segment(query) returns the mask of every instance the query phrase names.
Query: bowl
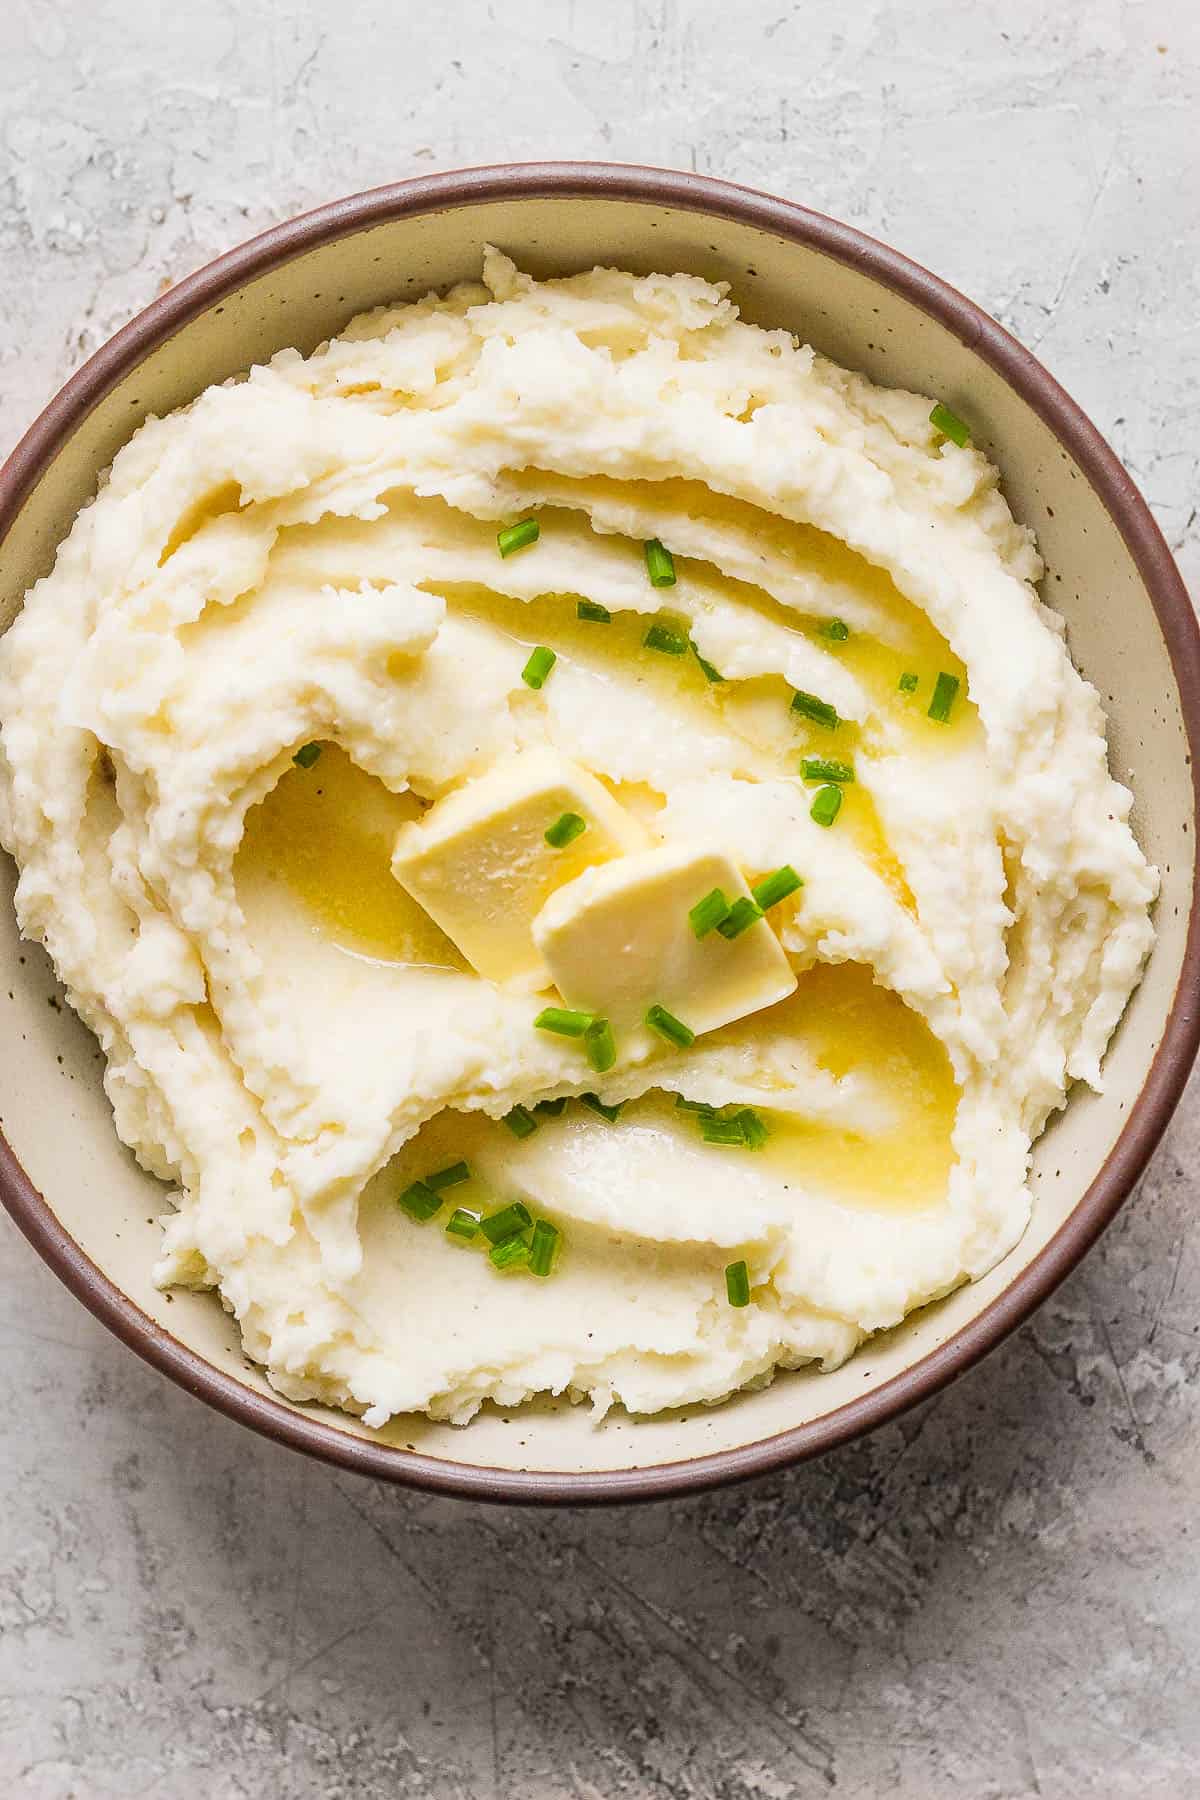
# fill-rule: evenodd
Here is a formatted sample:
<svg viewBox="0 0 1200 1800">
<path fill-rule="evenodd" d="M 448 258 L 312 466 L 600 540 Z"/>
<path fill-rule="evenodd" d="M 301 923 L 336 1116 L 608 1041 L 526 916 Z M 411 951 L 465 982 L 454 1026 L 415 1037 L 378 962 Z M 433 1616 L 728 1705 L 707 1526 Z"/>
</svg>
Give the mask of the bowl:
<svg viewBox="0 0 1200 1800">
<path fill-rule="evenodd" d="M 974 421 L 974 439 L 999 466 L 1015 515 L 1035 529 L 1047 563 L 1046 598 L 1067 617 L 1072 654 L 1107 706 L 1112 770 L 1135 791 L 1134 829 L 1163 876 L 1156 949 L 1108 1054 L 1105 1094 L 1077 1093 L 1035 1147 L 1033 1220 L 1020 1244 L 990 1274 L 876 1338 L 834 1374 L 793 1372 L 723 1403 L 635 1421 L 618 1412 L 596 1427 L 587 1408 L 549 1399 L 512 1412 L 489 1407 L 464 1429 L 410 1417 L 373 1432 L 346 1415 L 282 1400 L 243 1354 L 235 1325 L 212 1295 L 159 1293 L 151 1284 L 163 1190 L 118 1143 L 101 1083 L 98 1046 L 65 1006 L 43 953 L 19 941 L 10 903 L 13 868 L 0 872 L 0 1196 L 29 1241 L 85 1305 L 132 1348 L 199 1398 L 279 1442 L 373 1477 L 475 1499 L 562 1504 L 670 1496 L 771 1470 L 829 1449 L 894 1417 L 968 1368 L 1030 1314 L 1076 1264 L 1131 1191 L 1179 1098 L 1197 1047 L 1200 922 L 1196 906 L 1196 776 L 1200 730 L 1200 636 L 1183 584 L 1143 499 L 1095 428 L 1034 358 L 971 302 L 891 249 L 803 207 L 715 180 L 630 166 L 555 164 L 478 169 L 407 181 L 336 202 L 270 230 L 179 283 L 95 354 L 46 408 L 0 472 L 0 630 L 9 622 L 121 444 L 148 413 L 162 414 L 288 344 L 308 352 L 361 310 L 478 274 L 481 244 L 494 241 L 539 277 L 611 263 L 639 271 L 685 270 L 728 281 L 747 318 L 792 330 L 871 379 L 936 395 Z"/>
</svg>

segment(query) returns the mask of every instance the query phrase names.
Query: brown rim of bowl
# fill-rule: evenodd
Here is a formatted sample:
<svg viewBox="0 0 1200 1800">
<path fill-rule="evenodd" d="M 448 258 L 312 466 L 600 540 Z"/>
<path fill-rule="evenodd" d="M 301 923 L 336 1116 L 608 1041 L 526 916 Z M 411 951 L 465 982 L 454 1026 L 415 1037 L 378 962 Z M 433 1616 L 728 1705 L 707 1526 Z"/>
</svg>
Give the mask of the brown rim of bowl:
<svg viewBox="0 0 1200 1800">
<path fill-rule="evenodd" d="M 708 177 L 622 164 L 532 163 L 470 169 L 407 180 L 341 199 L 268 230 L 195 272 L 150 305 L 95 353 L 48 404 L 0 470 L 0 544 L 61 443 L 112 388 L 180 327 L 255 276 L 315 246 L 391 219 L 496 200 L 555 197 L 633 201 L 723 217 L 815 249 L 871 276 L 933 317 L 994 368 L 1043 420 L 1086 476 L 1121 534 L 1150 595 L 1178 683 L 1192 759 L 1193 793 L 1200 806 L 1200 632 L 1179 572 L 1142 496 L 1098 431 L 1034 356 L 972 302 L 919 265 L 858 231 L 800 205 Z M 183 1345 L 122 1294 L 64 1230 L 0 1136 L 0 1198 L 39 1254 L 89 1310 L 144 1359 L 208 1404 L 281 1443 L 347 1469 L 439 1494 L 486 1501 L 565 1505 L 662 1498 L 700 1491 L 783 1468 L 831 1449 L 890 1420 L 943 1388 L 1023 1322 L 1069 1273 L 1111 1220 L 1148 1162 L 1182 1092 L 1200 1041 L 1200 909 L 1196 902 L 1198 843 L 1186 948 L 1180 978 L 1158 1050 L 1125 1125 L 1098 1175 L 1055 1236 L 978 1316 L 900 1375 L 831 1412 L 752 1444 L 672 1463 L 599 1472 L 502 1470 L 426 1456 L 361 1439 L 250 1390 Z"/>
</svg>

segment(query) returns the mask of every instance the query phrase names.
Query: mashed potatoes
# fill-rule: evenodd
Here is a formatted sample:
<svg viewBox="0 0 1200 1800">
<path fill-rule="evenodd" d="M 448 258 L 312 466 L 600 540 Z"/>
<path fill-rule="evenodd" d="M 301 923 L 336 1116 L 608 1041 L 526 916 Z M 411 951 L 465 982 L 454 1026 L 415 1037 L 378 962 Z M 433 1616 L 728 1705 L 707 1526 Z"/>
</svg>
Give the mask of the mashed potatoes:
<svg viewBox="0 0 1200 1800">
<path fill-rule="evenodd" d="M 777 332 L 744 325 L 722 290 L 690 276 L 589 275 L 539 285 L 489 251 L 482 285 L 362 317 L 309 359 L 291 351 L 135 434 L 0 645 L 0 836 L 21 867 L 16 907 L 103 1046 L 117 1131 L 172 1191 L 159 1279 L 216 1288 L 278 1390 L 384 1419 L 411 1408 L 465 1422 L 482 1402 L 563 1390 L 641 1411 L 718 1398 L 783 1366 L 839 1363 L 868 1335 L 994 1264 L 1023 1232 L 1029 1145 L 1075 1078 L 1098 1085 L 1101 1057 L 1147 955 L 1155 880 L 1127 825 L 1131 797 L 1107 775 L 1102 711 L 1033 587 L 1040 561 L 983 455 L 934 429 L 928 399 L 875 387 Z M 472 1223 L 516 1201 L 556 1230 L 550 1274 L 528 1267 L 528 1227 L 507 1260 Z M 713 890 L 751 904 L 739 932 L 687 916 Z M 497 532 L 529 518 L 538 540 L 501 555 Z M 549 1007 L 593 1023 L 575 1037 L 536 1024 Z M 653 1004 L 685 1030 L 646 1025 Z"/>
</svg>

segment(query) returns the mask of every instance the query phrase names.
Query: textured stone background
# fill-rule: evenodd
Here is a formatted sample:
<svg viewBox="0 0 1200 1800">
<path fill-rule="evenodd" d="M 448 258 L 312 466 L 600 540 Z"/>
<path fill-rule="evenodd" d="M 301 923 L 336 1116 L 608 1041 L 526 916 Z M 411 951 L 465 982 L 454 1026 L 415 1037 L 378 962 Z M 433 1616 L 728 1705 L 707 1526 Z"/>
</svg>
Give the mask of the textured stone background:
<svg viewBox="0 0 1200 1800">
<path fill-rule="evenodd" d="M 3 1220 L 0 1244 L 0 1792 L 26 1800 L 414 1795 L 511 1800 L 783 1800 L 787 1796 L 984 1800 L 1193 1795 L 1200 1780 L 1200 1574 L 1193 1537 L 1200 1458 L 1200 1239 L 1191 1223 L 1200 1116 L 1193 1099 L 1118 1226 L 1039 1318 L 948 1394 L 862 1446 L 736 1492 L 631 1513 L 531 1515 L 404 1497 L 277 1452 L 169 1387 L 91 1322 Z M 1198 249 L 1200 26 L 1192 0 L 808 0 L 581 0 L 577 3 L 229 0 L 176 9 L 140 0 L 9 0 L 0 7 L 0 452 L 77 362 L 164 285 L 232 242 L 301 207 L 389 178 L 477 161 L 544 156 L 624 157 L 713 172 L 803 199 L 888 238 L 977 297 L 1041 354 L 1108 434 L 1139 480 L 1192 578 L 1200 571 L 1195 505 L 1200 416 Z"/>
</svg>

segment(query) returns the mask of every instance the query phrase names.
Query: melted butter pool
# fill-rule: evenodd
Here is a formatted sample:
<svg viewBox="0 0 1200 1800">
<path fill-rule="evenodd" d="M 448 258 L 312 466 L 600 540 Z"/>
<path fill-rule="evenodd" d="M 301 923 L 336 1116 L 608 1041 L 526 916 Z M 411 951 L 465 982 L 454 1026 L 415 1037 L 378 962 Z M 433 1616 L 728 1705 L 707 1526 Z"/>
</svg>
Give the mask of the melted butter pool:
<svg viewBox="0 0 1200 1800">
<path fill-rule="evenodd" d="M 506 1191 L 499 1170 L 544 1155 L 557 1167 L 570 1143 L 576 1156 L 587 1156 L 586 1141 L 593 1137 L 609 1168 L 614 1145 L 626 1134 L 629 1180 L 648 1156 L 677 1164 L 683 1146 L 728 1177 L 729 1205 L 736 1205 L 741 1178 L 766 1176 L 781 1189 L 812 1192 L 855 1211 L 913 1214 L 943 1204 L 955 1156 L 951 1142 L 959 1095 L 947 1054 L 922 1019 L 859 964 L 819 965 L 802 975 L 794 997 L 720 1035 L 746 1044 L 778 1034 L 796 1042 L 831 1076 L 859 1075 L 887 1101 L 892 1120 L 883 1130 L 796 1116 L 760 1100 L 755 1107 L 771 1132 L 763 1150 L 705 1145 L 698 1117 L 676 1107 L 674 1095 L 655 1090 L 627 1103 L 615 1123 L 604 1122 L 575 1099 L 557 1116 L 538 1115 L 537 1133 L 517 1150 L 504 1124 L 477 1114 L 444 1111 L 428 1122 L 395 1159 L 389 1192 L 396 1193 L 410 1180 L 460 1159 L 480 1158 L 493 1177 L 453 1190 L 448 1199 L 479 1210 L 497 1204 Z M 637 1193 L 632 1187 L 628 1199 L 631 1225 L 637 1215 Z M 536 1175 L 530 1175 L 530 1204 L 537 1202 Z"/>
<path fill-rule="evenodd" d="M 268 796 L 250 811 L 234 871 L 239 892 L 301 908 L 317 931 L 344 951 L 376 961 L 412 967 L 466 971 L 468 966 L 454 945 L 395 881 L 390 870 L 391 852 L 399 826 L 418 816 L 422 807 L 413 795 L 393 795 L 377 778 L 364 772 L 338 747 L 325 743 L 319 760 L 309 769 L 291 766 Z"/>
<path fill-rule="evenodd" d="M 760 1154 L 786 1178 L 786 1170 L 822 1186 L 848 1204 L 890 1211 L 917 1210 L 943 1201 L 955 1156 L 951 1139 L 960 1095 L 946 1050 L 922 1018 L 896 994 L 874 982 L 870 970 L 856 964 L 819 964 L 802 975 L 797 991 L 782 1007 L 800 1022 L 800 1037 L 809 1044 L 819 1065 L 837 1078 L 855 1072 L 868 1076 L 896 1110 L 896 1124 L 874 1135 L 773 1114 L 771 1139 Z"/>
<path fill-rule="evenodd" d="M 865 1078 L 892 1108 L 894 1122 L 882 1130 L 790 1114 L 761 1103 L 757 1107 L 771 1131 L 762 1151 L 713 1148 L 714 1157 L 751 1159 L 755 1166 L 769 1167 L 782 1183 L 811 1187 L 850 1207 L 893 1212 L 917 1211 L 943 1202 L 955 1158 L 952 1135 L 960 1094 L 947 1053 L 923 1019 L 890 990 L 875 983 L 868 968 L 851 964 L 819 964 L 802 974 L 794 996 L 730 1030 L 738 1043 L 753 1043 L 777 1034 L 795 1042 L 823 1069 L 838 1079 L 854 1073 Z"/>
<path fill-rule="evenodd" d="M 848 833 L 861 857 L 885 882 L 897 900 L 915 917 L 917 906 L 902 865 L 885 835 L 872 794 L 858 782 L 844 785 L 842 807 L 830 830 Z M 810 783 L 807 790 L 815 796 L 818 784 Z"/>
</svg>

